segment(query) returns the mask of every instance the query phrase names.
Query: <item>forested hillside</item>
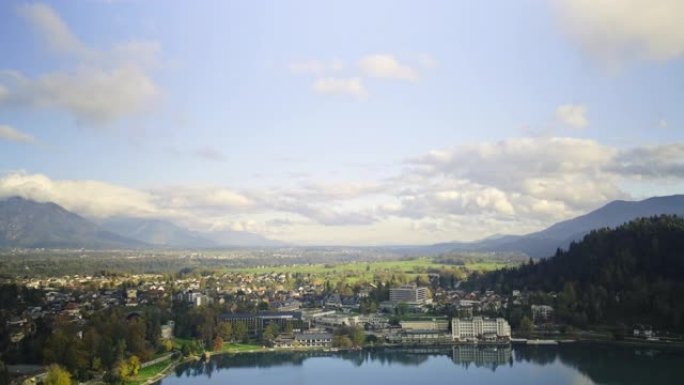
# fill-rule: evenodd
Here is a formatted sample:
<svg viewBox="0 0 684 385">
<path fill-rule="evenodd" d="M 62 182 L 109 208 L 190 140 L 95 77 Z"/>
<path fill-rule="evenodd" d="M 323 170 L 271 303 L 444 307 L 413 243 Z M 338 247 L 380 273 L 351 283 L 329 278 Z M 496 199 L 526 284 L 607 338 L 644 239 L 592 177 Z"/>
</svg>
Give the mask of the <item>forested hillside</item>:
<svg viewBox="0 0 684 385">
<path fill-rule="evenodd" d="M 571 244 L 567 251 L 558 250 L 555 256 L 538 262 L 531 261 L 522 267 L 497 271 L 476 278 L 470 283 L 473 287 L 492 288 L 498 291 L 509 292 L 514 289 L 533 291 L 557 292 L 557 313 L 560 318 L 574 324 L 598 323 L 627 324 L 639 322 L 652 324 L 656 327 L 684 330 L 684 265 L 684 218 L 664 215 L 655 217 L 637 219 L 614 229 L 603 229 L 592 231 L 580 242 Z"/>
</svg>

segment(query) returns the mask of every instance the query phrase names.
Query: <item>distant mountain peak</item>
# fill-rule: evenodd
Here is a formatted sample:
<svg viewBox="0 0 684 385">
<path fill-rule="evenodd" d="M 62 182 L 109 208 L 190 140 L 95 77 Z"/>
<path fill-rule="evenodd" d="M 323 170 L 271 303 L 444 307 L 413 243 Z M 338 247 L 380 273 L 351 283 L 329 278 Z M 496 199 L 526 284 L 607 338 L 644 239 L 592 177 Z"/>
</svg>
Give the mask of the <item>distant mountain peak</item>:
<svg viewBox="0 0 684 385">
<path fill-rule="evenodd" d="M 258 234 L 248 232 L 227 230 L 223 231 L 206 232 L 192 231 L 177 225 L 168 220 L 155 218 L 114 217 L 100 221 L 101 225 L 110 231 L 131 238 L 153 245 L 166 247 L 189 248 L 243 247 L 283 246 L 285 243 L 269 239 Z"/>
<path fill-rule="evenodd" d="M 52 202 L 38 202 L 20 197 L 14 196 L 0 201 L 0 247 L 51 248 L 132 248 L 145 246 L 143 243 L 109 232 L 80 216 Z"/>
<path fill-rule="evenodd" d="M 522 252 L 536 258 L 552 256 L 558 248 L 566 249 L 572 241 L 578 241 L 591 230 L 608 227 L 613 228 L 640 217 L 647 217 L 664 214 L 684 216 L 684 194 L 673 195 L 648 198 L 638 201 L 614 200 L 595 210 L 575 218 L 559 222 L 541 231 L 519 236 L 498 236 L 485 238 L 477 242 L 467 243 L 453 242 L 451 251 L 493 251 Z M 442 252 L 446 251 L 445 243 L 440 246 Z"/>
<path fill-rule="evenodd" d="M 200 234 L 181 227 L 167 220 L 155 218 L 119 217 L 113 217 L 100 221 L 101 226 L 112 232 L 156 246 L 188 248 L 204 248 L 216 246 L 214 242 L 204 237 Z"/>
<path fill-rule="evenodd" d="M 98 249 L 111 248 L 165 247 L 186 248 L 208 248 L 228 246 L 245 247 L 282 246 L 283 242 L 271 240 L 260 235 L 246 232 L 230 231 L 204 233 L 188 230 L 165 219 L 155 218 L 113 217 L 93 222 L 65 209 L 54 202 L 39 202 L 18 196 L 12 196 L 0 200 L 0 247 L 47 248 L 94 248 Z"/>
</svg>

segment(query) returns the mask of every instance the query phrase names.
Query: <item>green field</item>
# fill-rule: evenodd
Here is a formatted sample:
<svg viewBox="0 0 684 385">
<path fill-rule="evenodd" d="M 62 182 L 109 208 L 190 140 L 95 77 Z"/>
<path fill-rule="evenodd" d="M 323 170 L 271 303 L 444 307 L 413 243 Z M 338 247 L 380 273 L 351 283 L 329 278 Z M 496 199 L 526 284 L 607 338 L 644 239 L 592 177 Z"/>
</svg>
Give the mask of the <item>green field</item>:
<svg viewBox="0 0 684 385">
<path fill-rule="evenodd" d="M 321 279 L 336 282 L 342 279 L 346 282 L 351 284 L 361 281 L 372 282 L 376 275 L 383 275 L 404 274 L 410 279 L 430 273 L 436 273 L 442 270 L 469 272 L 478 271 L 489 271 L 517 265 L 517 263 L 495 261 L 481 262 L 467 262 L 463 265 L 439 263 L 428 257 L 414 259 L 383 261 L 335 263 L 325 264 L 306 264 L 252 267 L 242 268 L 230 268 L 225 271 L 255 274 L 271 273 L 296 274 L 309 274 Z"/>
</svg>

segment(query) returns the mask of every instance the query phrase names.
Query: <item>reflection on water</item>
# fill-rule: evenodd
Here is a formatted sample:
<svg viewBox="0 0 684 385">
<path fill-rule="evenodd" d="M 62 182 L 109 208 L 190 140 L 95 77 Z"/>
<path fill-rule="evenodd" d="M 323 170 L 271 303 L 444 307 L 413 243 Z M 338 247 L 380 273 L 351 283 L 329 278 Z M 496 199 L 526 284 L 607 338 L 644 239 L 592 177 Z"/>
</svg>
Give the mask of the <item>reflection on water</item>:
<svg viewBox="0 0 684 385">
<path fill-rule="evenodd" d="M 512 364 L 512 350 L 511 346 L 484 346 L 462 345 L 452 347 L 452 359 L 456 364 L 461 365 L 467 368 L 471 365 L 478 367 L 485 367 L 494 370 L 500 365 L 508 365 Z"/>
<path fill-rule="evenodd" d="M 684 383 L 684 352 L 672 349 L 657 349 L 626 347 L 617 347 L 602 345 L 573 344 L 565 346 L 543 346 L 519 348 L 515 348 L 515 362 L 529 362 L 539 365 L 547 365 L 557 362 L 576 369 L 598 384 L 655 384 Z"/>
<path fill-rule="evenodd" d="M 503 375 L 512 383 L 539 383 L 537 379 L 530 377 L 531 367 L 545 367 L 552 377 L 554 371 L 565 373 L 580 373 L 595 384 L 655 384 L 684 383 L 684 352 L 673 350 L 618 347 L 594 344 L 570 344 L 557 346 L 470 346 L 369 349 L 358 351 L 334 353 L 318 352 L 282 352 L 217 356 L 206 362 L 198 362 L 177 367 L 176 378 L 204 376 L 208 379 L 217 371 L 228 369 L 256 370 L 261 374 L 273 371 L 303 370 L 304 365 L 307 371 L 314 370 L 306 365 L 308 359 L 321 358 L 328 361 L 317 361 L 316 367 L 327 365 L 326 373 L 335 376 L 336 362 L 345 362 L 355 367 L 363 368 L 369 376 L 382 376 L 390 368 L 413 367 L 424 367 L 437 382 L 454 375 L 454 371 L 464 371 L 463 376 L 483 376 L 485 372 L 493 373 L 487 377 L 489 383 L 505 383 Z M 172 374 L 168 379 L 162 381 L 163 385 L 188 382 L 175 382 Z M 212 384 L 210 380 L 192 379 L 191 383 Z M 445 358 L 450 359 L 451 365 L 435 367 Z M 333 378 L 330 383 L 340 384 L 346 382 Z M 270 383 L 255 381 L 254 385 Z M 499 375 L 502 368 L 508 373 Z"/>
</svg>

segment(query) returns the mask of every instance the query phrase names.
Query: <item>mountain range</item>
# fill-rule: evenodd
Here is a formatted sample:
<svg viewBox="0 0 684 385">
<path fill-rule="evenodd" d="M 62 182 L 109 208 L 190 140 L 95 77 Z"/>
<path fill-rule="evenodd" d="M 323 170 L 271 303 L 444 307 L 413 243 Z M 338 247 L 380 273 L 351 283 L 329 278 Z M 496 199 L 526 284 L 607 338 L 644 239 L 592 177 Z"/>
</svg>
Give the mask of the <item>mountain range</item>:
<svg viewBox="0 0 684 385">
<path fill-rule="evenodd" d="M 117 217 L 113 217 L 95 222 L 108 231 L 155 246 L 182 247 L 210 247 L 217 246 L 210 240 L 205 238 L 200 234 L 180 227 L 166 220 L 141 218 Z"/>
<path fill-rule="evenodd" d="M 182 248 L 205 248 L 228 247 L 267 247 L 286 246 L 284 242 L 269 239 L 258 234 L 242 231 L 227 230 L 202 232 L 192 231 L 181 227 L 167 220 L 129 217 L 114 217 L 99 221 L 100 226 L 112 232 L 155 246 L 160 246 Z"/>
<path fill-rule="evenodd" d="M 0 247 L 53 248 L 126 248 L 145 247 L 144 243 L 106 230 L 96 225 L 84 218 L 63 208 L 55 203 L 41 203 L 17 197 L 13 197 L 0 202 Z"/>
<path fill-rule="evenodd" d="M 66 210 L 55 203 L 42 203 L 17 197 L 0 200 L 0 247 L 89 248 L 151 248 L 155 247 L 180 248 L 259 247 L 270 247 L 287 246 L 284 242 L 272 240 L 253 233 L 237 231 L 200 232 L 186 229 L 166 220 L 145 218 L 117 217 L 93 221 Z M 409 254 L 439 254 L 462 251 L 475 252 L 507 252 L 524 253 L 534 258 L 548 257 L 554 254 L 558 248 L 565 249 L 574 241 L 578 241 L 593 229 L 618 226 L 635 218 L 666 214 L 684 215 L 684 195 L 661 196 L 638 201 L 613 201 L 600 208 L 585 215 L 557 223 L 544 230 L 524 235 L 495 235 L 476 242 L 452 242 L 423 246 L 410 246 L 391 249 Z"/>
<path fill-rule="evenodd" d="M 232 230 L 200 233 L 183 228 L 167 220 L 140 218 L 117 217 L 100 220 L 90 220 L 69 211 L 54 203 L 42 203 L 17 197 L 0 200 L 0 247 L 47 248 L 78 248 L 107 249 L 152 248 L 156 247 L 177 248 L 251 247 L 262 247 L 283 246 L 285 243 L 269 239 L 257 234 Z"/>
<path fill-rule="evenodd" d="M 684 195 L 671 195 L 673 196 L 655 197 L 639 201 L 629 201 L 619 200 L 613 201 L 600 208 L 589 213 L 578 217 L 557 223 L 543 230 L 525 235 L 497 235 L 478 241 L 469 243 L 455 242 L 437 244 L 426 247 L 432 253 L 443 253 L 459 251 L 516 252 L 524 253 L 534 258 L 539 258 L 552 256 L 558 248 L 567 249 L 571 242 L 579 241 L 591 230 L 608 227 L 613 228 L 640 217 L 647 217 L 664 214 L 671 214 L 684 216 Z"/>
</svg>

